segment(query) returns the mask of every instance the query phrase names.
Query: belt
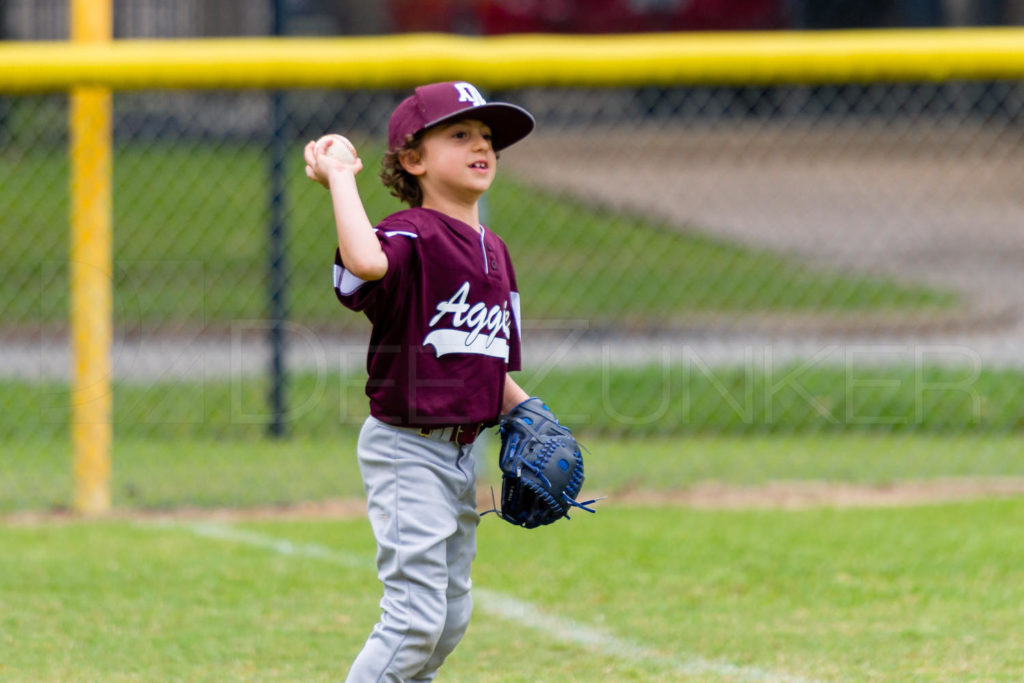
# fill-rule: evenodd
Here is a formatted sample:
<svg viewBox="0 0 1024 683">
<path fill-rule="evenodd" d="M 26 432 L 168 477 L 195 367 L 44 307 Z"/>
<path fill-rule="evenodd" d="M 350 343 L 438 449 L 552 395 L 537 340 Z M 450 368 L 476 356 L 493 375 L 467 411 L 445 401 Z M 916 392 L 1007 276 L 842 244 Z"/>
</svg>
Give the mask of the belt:
<svg viewBox="0 0 1024 683">
<path fill-rule="evenodd" d="M 454 442 L 460 445 L 468 445 L 473 443 L 483 428 L 483 423 L 468 423 L 470 424 L 451 425 L 432 428 L 426 427 L 419 429 L 419 435 L 425 438 L 429 438 L 433 440 Z"/>
</svg>

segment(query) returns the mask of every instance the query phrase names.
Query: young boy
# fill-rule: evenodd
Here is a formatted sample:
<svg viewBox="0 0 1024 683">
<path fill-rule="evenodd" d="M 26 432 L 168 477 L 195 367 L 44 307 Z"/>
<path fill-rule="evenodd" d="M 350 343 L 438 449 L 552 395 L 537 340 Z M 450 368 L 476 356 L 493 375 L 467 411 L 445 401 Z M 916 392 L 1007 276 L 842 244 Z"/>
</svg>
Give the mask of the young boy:
<svg viewBox="0 0 1024 683">
<path fill-rule="evenodd" d="M 373 324 L 367 360 L 370 413 L 361 430 L 357 452 L 377 548 L 378 576 L 384 587 L 381 618 L 348 673 L 348 681 L 430 681 L 465 633 L 472 609 L 470 570 L 476 551 L 477 510 L 471 445 L 481 429 L 529 397 L 506 373 L 520 369 L 520 302 L 509 253 L 502 240 L 479 223 L 479 200 L 495 178 L 498 152 L 531 133 L 535 119 L 525 110 L 509 103 L 487 103 L 475 87 L 462 81 L 423 85 L 395 108 L 390 120 L 382 180 L 409 208 L 387 217 L 374 229 L 366 216 L 354 180 L 362 161 L 347 163 L 317 151 L 312 141 L 304 149 L 307 176 L 330 189 L 339 242 L 334 267 L 335 294 L 346 307 L 364 312 Z"/>
</svg>

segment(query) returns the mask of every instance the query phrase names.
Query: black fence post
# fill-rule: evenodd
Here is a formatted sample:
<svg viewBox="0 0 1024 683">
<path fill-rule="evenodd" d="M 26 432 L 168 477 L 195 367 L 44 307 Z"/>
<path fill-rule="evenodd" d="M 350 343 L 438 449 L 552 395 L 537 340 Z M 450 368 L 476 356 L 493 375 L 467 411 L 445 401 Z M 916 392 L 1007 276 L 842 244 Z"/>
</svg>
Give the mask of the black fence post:
<svg viewBox="0 0 1024 683">
<path fill-rule="evenodd" d="M 270 381 L 269 396 L 270 420 L 268 424 L 268 435 L 277 438 L 286 435 L 285 415 L 286 409 L 285 327 L 287 316 L 286 290 L 287 284 L 286 241 L 286 165 L 287 143 L 286 137 L 287 115 L 284 92 L 276 91 L 271 94 L 271 134 L 269 148 L 270 164 L 269 251 L 269 308 Z M 286 15 L 285 0 L 273 0 L 272 32 L 275 36 L 285 34 Z"/>
</svg>

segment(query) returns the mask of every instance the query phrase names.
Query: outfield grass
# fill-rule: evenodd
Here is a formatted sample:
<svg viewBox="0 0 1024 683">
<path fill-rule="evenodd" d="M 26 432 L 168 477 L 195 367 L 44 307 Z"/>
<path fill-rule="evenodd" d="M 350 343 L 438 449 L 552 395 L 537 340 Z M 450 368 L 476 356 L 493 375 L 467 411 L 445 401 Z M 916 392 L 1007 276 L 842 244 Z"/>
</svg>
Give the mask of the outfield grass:
<svg viewBox="0 0 1024 683">
<path fill-rule="evenodd" d="M 696 313 L 795 312 L 864 313 L 948 311 L 959 303 L 956 294 L 809 267 L 797 260 L 679 231 L 649 220 L 596 210 L 579 202 L 530 189 L 503 176 L 487 196 L 488 223 L 509 242 L 528 318 L 584 319 L 596 324 L 660 326 Z M 117 145 L 114 163 L 114 257 L 115 315 L 120 326 L 227 325 L 265 317 L 268 213 L 267 164 L 262 147 L 254 144 L 145 141 Z M 0 309 L 7 325 L 61 324 L 67 317 L 67 159 L 61 150 L 13 147 L 0 160 L 0 202 L 5 208 L 0 223 L 5 245 L 0 255 Z M 302 173 L 301 145 L 296 145 L 287 170 L 289 314 L 302 324 L 352 328 L 359 316 L 343 314 L 326 284 L 335 240 L 328 195 Z M 369 216 L 375 221 L 401 207 L 376 180 L 379 149 L 369 142 L 362 147 L 367 169 L 358 179 Z"/>
<path fill-rule="evenodd" d="M 629 490 L 666 492 L 710 482 L 735 485 L 756 485 L 779 481 L 828 481 L 880 486 L 904 481 L 957 477 L 1024 477 L 1024 435 L 860 435 L 820 434 L 812 435 L 713 436 L 586 439 L 587 491 L 613 494 Z M 169 509 L 182 506 L 221 507 L 258 506 L 361 497 L 362 486 L 355 458 L 355 431 L 336 438 L 298 438 L 277 442 L 262 440 L 177 439 L 157 440 L 127 437 L 114 440 L 112 488 L 115 507 L 124 508 Z M 72 472 L 68 440 L 30 439 L 10 442 L 0 463 L 0 511 L 66 509 L 71 497 Z M 496 436 L 490 434 L 488 442 L 482 442 L 478 470 L 483 485 L 498 484 Z"/>
<path fill-rule="evenodd" d="M 931 432 L 935 433 L 1014 432 L 1024 427 L 1024 374 L 1016 370 L 984 370 L 967 366 L 885 366 L 831 365 L 811 361 L 775 367 L 707 367 L 693 362 L 634 368 L 617 367 L 560 369 L 544 373 L 523 372 L 519 382 L 567 415 L 566 420 L 584 431 L 620 436 L 672 436 L 696 434 L 744 434 L 830 432 Z"/>
<path fill-rule="evenodd" d="M 591 451 L 586 463 L 590 485 L 604 492 L 627 488 L 668 490 L 710 480 L 736 484 L 756 484 L 780 479 L 825 480 L 877 484 L 917 478 L 1024 475 L 1024 435 L 1019 427 L 1024 408 L 1023 380 L 1017 371 L 971 373 L 957 368 L 932 368 L 918 372 L 902 368 L 864 369 L 864 376 L 825 367 L 809 369 L 799 366 L 769 378 L 725 368 L 686 375 L 679 369 L 561 370 L 534 377 L 524 373 L 522 384 L 551 403 Z M 361 485 L 353 457 L 356 434 L 367 412 L 361 378 L 304 375 L 293 378 L 289 391 L 294 409 L 287 440 L 266 439 L 265 385 L 258 379 L 197 382 L 120 383 L 115 386 L 113 496 L 123 507 L 228 506 L 290 503 L 361 495 Z M 0 434 L 5 449 L 0 462 L 0 511 L 66 507 L 71 486 L 68 388 L 63 384 L 0 383 Z"/>
<path fill-rule="evenodd" d="M 796 511 L 703 511 L 605 506 L 599 514 L 528 533 L 491 518 L 483 522 L 474 579 L 478 604 L 468 635 L 444 669 L 445 681 L 772 681 L 787 676 L 841 681 L 1014 680 L 1024 666 L 1019 629 L 1024 601 L 1024 549 L 1017 541 L 1024 514 L 1024 501 L 1001 501 L 891 509 L 816 509 Z M 376 619 L 379 593 L 372 564 L 373 542 L 365 519 L 250 523 L 218 527 L 183 521 L 176 524 L 114 522 L 0 527 L 0 677 L 10 681 L 245 680 L 338 680 Z"/>
<path fill-rule="evenodd" d="M 779 434 L 815 432 L 914 433 L 1018 433 L 1024 425 L 1024 373 L 1017 370 L 983 370 L 966 367 L 840 367 L 800 364 L 764 369 L 678 365 L 638 368 L 588 367 L 518 372 L 515 379 L 531 394 L 541 396 L 582 435 L 606 437 L 691 436 L 701 434 Z M 130 381 L 114 382 L 114 427 L 119 436 L 159 440 L 202 438 L 254 440 L 263 437 L 268 419 L 266 378 L 241 377 L 232 379 L 156 381 L 144 384 Z M 368 409 L 364 374 L 302 373 L 287 378 L 289 432 L 303 438 L 343 438 L 361 425 Z M 0 383 L 0 438 L 65 437 L 70 419 L 70 392 L 67 383 L 4 381 Z"/>
</svg>

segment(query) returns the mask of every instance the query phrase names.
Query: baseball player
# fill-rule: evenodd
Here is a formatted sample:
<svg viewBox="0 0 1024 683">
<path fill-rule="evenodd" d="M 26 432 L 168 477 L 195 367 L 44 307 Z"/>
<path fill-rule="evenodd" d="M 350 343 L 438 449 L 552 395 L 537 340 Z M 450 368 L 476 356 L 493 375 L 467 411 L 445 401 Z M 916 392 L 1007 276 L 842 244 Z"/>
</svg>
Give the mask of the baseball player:
<svg viewBox="0 0 1024 683">
<path fill-rule="evenodd" d="M 476 551 L 477 510 L 471 446 L 482 428 L 496 423 L 500 414 L 530 398 L 507 374 L 520 368 L 520 304 L 512 263 L 504 241 L 480 223 L 478 201 L 495 179 L 497 152 L 527 136 L 535 125 L 529 112 L 511 103 L 489 102 L 468 82 L 447 82 L 420 86 L 394 110 L 389 122 L 388 149 L 380 178 L 408 207 L 371 226 L 356 190 L 355 177 L 363 165 L 319 153 L 313 141 L 305 147 L 306 174 L 331 191 L 338 241 L 334 267 L 334 291 L 344 306 L 364 313 L 373 324 L 367 358 L 369 413 L 359 436 L 357 454 L 366 493 L 369 518 L 377 543 L 377 573 L 384 589 L 381 617 L 349 671 L 347 681 L 430 681 L 465 633 L 472 609 L 470 570 Z"/>
</svg>

